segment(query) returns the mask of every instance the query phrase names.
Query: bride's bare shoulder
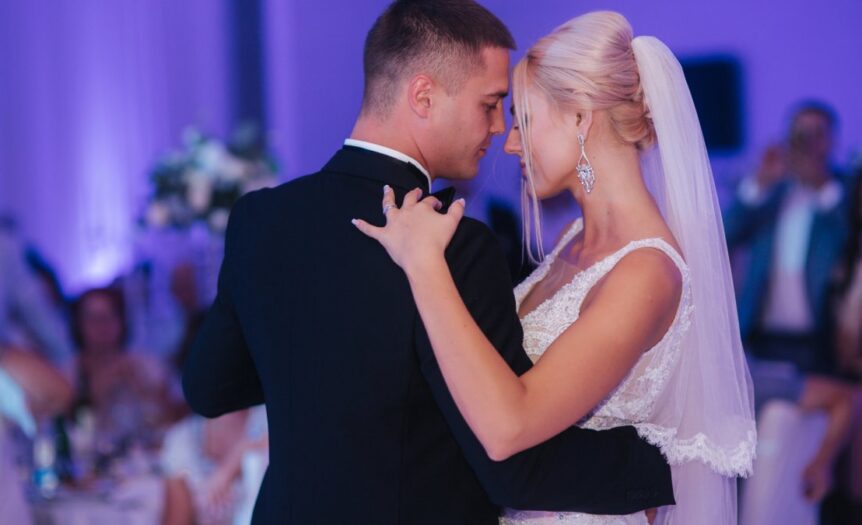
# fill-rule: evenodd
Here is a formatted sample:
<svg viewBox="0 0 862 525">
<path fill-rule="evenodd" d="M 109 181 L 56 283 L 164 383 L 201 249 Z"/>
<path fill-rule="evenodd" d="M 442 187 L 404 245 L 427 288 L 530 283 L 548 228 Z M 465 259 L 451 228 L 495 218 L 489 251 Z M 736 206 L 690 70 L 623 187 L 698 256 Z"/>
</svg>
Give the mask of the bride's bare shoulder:
<svg viewBox="0 0 862 525">
<path fill-rule="evenodd" d="M 681 298 L 683 283 L 683 277 L 680 269 L 667 253 L 659 249 L 637 249 L 623 256 L 605 278 L 596 291 L 595 299 L 608 304 L 625 303 L 629 305 L 637 304 L 642 307 L 648 304 L 652 312 L 662 317 L 660 312 L 674 312 Z"/>
</svg>

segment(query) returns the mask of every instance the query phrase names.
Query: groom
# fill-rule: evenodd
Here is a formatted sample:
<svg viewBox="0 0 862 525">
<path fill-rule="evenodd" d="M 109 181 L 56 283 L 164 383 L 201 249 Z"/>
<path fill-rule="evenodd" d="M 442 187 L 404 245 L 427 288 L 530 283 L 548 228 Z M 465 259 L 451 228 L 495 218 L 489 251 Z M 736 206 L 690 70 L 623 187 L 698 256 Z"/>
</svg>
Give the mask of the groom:
<svg viewBox="0 0 862 525">
<path fill-rule="evenodd" d="M 243 197 L 232 211 L 217 296 L 189 358 L 183 380 L 186 396 L 194 411 L 211 417 L 265 402 L 269 421 L 270 463 L 256 505 L 254 523 L 414 525 L 496 525 L 499 507 L 623 514 L 673 503 L 669 469 L 658 450 L 639 439 L 631 426 L 601 432 L 572 428 L 545 443 L 501 462 L 491 461 L 460 415 L 447 390 L 403 273 L 376 242 L 363 236 L 350 222 L 353 217 L 371 218 L 378 226 L 385 220 L 380 206 L 384 184 L 393 188 L 399 200 L 411 189 L 429 190 L 432 178 L 472 178 L 493 136 L 504 132 L 502 105 L 508 90 L 509 50 L 515 47 L 510 33 L 494 15 L 470 0 L 396 0 L 378 19 L 367 36 L 365 51 L 365 91 L 362 110 L 350 138 L 319 173 Z M 478 221 L 464 219 L 446 253 L 454 278 L 476 321 L 515 371 L 523 374 L 531 365 L 525 353 L 504 256 L 490 231 Z"/>
</svg>

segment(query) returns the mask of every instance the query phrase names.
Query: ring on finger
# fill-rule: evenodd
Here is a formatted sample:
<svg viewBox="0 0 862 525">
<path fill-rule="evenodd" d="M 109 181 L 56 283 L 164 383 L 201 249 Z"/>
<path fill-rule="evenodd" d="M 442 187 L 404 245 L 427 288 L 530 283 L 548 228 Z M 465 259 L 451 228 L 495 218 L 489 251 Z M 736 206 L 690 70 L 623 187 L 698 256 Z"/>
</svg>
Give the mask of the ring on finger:
<svg viewBox="0 0 862 525">
<path fill-rule="evenodd" d="M 385 215 L 392 209 L 398 207 L 394 204 L 392 203 L 388 203 L 383 206 L 383 214 Z"/>
</svg>

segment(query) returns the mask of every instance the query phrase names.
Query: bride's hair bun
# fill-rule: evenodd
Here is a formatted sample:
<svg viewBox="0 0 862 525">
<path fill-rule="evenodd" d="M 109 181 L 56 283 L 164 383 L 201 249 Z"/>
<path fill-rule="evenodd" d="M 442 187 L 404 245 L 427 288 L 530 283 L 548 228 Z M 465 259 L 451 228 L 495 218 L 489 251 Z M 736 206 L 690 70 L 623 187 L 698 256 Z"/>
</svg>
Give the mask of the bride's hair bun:
<svg viewBox="0 0 862 525">
<path fill-rule="evenodd" d="M 621 14 L 609 11 L 597 11 L 573 18 L 536 43 L 516 68 L 516 77 L 526 75 L 530 82 L 541 90 L 562 110 L 607 110 L 613 129 L 621 140 L 644 150 L 655 141 L 655 131 L 645 101 L 634 53 L 632 47 L 633 32 L 630 24 Z"/>
</svg>

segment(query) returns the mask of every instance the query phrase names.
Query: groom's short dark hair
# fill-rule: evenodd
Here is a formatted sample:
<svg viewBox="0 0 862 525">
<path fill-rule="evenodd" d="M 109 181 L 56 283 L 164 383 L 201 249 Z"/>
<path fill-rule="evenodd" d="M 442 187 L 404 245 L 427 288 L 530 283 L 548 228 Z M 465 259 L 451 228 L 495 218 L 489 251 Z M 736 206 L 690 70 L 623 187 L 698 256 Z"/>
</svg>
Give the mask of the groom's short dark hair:
<svg viewBox="0 0 862 525">
<path fill-rule="evenodd" d="M 394 101 L 400 81 L 407 76 L 423 71 L 433 75 L 449 93 L 456 93 L 467 78 L 471 69 L 484 67 L 481 53 L 484 48 L 491 47 L 515 49 L 515 42 L 507 27 L 492 13 L 472 0 L 395 0 L 376 21 L 367 35 L 364 52 L 364 67 L 365 81 L 362 113 L 386 114 Z"/>
</svg>

